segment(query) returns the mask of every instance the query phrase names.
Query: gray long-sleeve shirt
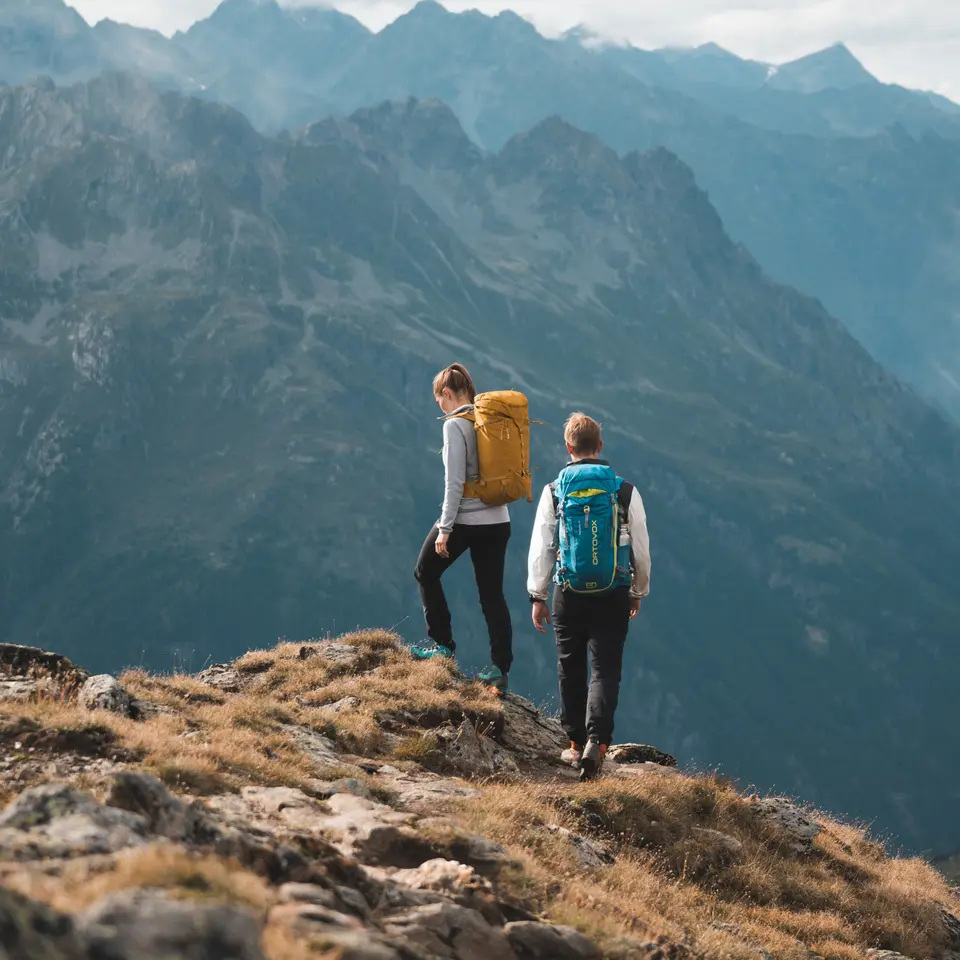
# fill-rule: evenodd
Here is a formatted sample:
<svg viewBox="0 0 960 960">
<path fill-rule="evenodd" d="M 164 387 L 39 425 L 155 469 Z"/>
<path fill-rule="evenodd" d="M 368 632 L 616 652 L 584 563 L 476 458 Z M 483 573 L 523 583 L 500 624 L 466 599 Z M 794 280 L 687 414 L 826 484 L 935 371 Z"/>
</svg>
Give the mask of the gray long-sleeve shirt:
<svg viewBox="0 0 960 960">
<path fill-rule="evenodd" d="M 444 421 L 443 430 L 444 439 L 443 456 L 445 471 L 445 491 L 441 516 L 437 524 L 441 533 L 450 533 L 455 523 L 470 525 L 480 525 L 506 523 L 510 520 L 508 506 L 487 506 L 479 499 L 463 497 L 464 484 L 468 479 L 476 481 L 479 477 L 479 459 L 476 432 L 473 422 L 455 415 L 473 410 L 471 404 L 457 409 L 450 418 Z"/>
</svg>

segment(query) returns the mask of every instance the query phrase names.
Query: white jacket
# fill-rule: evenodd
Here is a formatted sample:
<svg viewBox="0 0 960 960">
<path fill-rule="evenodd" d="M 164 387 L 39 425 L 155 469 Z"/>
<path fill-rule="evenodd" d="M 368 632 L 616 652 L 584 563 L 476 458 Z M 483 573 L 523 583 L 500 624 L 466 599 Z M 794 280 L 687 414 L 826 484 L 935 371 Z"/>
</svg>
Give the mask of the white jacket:
<svg viewBox="0 0 960 960">
<path fill-rule="evenodd" d="M 548 484 L 544 489 L 539 503 L 533 530 L 528 559 L 528 581 L 527 586 L 529 597 L 547 601 L 557 562 L 557 549 L 555 538 L 557 522 L 552 492 Z M 628 526 L 632 556 L 633 578 L 630 594 L 638 599 L 649 595 L 651 567 L 649 536 L 644 505 L 640 493 L 634 487 L 628 510 Z"/>
</svg>

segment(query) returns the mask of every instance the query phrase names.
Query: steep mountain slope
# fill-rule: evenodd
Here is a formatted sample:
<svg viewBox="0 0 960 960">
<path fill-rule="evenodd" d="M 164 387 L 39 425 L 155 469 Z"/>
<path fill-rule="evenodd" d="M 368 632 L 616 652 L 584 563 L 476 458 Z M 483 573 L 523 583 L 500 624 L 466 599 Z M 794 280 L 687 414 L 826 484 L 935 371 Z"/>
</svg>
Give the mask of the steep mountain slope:
<svg viewBox="0 0 960 960">
<path fill-rule="evenodd" d="M 960 434 L 884 373 L 818 304 L 767 280 L 749 254 L 732 243 L 688 168 L 664 150 L 624 158 L 561 121 L 546 122 L 486 158 L 440 103 L 389 106 L 313 126 L 302 139 L 265 139 L 229 109 L 164 93 L 128 77 L 113 76 L 67 90 L 38 85 L 0 92 L 0 249 L 3 257 L 0 440 L 0 569 L 5 637 L 78 652 L 94 667 L 221 659 L 279 633 L 303 637 L 345 624 L 395 623 L 420 636 L 410 567 L 440 498 L 439 430 L 428 382 L 454 356 L 473 365 L 480 385 L 526 388 L 543 427 L 535 438 L 540 480 L 561 464 L 560 423 L 569 409 L 584 406 L 605 420 L 610 454 L 646 496 L 655 546 L 654 592 L 630 651 L 619 733 L 655 737 L 670 751 L 758 783 L 796 790 L 834 810 L 875 818 L 913 845 L 955 849 L 956 729 L 950 718 L 956 657 Z M 508 586 L 517 619 L 517 688 L 544 697 L 555 685 L 551 647 L 525 630 L 524 553 L 533 508 L 517 505 Z M 450 577 L 464 664 L 479 665 L 485 653 L 467 568 Z"/>
</svg>

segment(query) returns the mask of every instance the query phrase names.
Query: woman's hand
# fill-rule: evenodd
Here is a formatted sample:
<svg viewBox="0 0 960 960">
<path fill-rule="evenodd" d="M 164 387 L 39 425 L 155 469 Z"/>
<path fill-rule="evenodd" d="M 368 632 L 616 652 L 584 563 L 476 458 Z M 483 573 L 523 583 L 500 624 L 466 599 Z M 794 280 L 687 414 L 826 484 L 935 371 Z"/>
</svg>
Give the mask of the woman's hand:
<svg viewBox="0 0 960 960">
<path fill-rule="evenodd" d="M 449 538 L 449 534 L 440 532 L 437 536 L 435 544 L 435 550 L 438 556 L 445 558 L 449 558 L 449 550 L 448 546 Z"/>
</svg>

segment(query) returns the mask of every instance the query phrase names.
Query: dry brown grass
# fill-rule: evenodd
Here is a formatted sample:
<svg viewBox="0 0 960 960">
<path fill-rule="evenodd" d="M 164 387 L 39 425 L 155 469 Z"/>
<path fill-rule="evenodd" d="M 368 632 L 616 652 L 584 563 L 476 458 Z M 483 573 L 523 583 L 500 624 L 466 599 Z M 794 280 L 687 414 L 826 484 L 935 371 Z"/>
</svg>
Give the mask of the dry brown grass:
<svg viewBox="0 0 960 960">
<path fill-rule="evenodd" d="M 453 814 L 467 828 L 506 845 L 517 862 L 500 875 L 501 894 L 532 910 L 577 927 L 604 943 L 624 934 L 649 940 L 664 935 L 716 960 L 755 960 L 760 945 L 779 960 L 807 960 L 811 950 L 829 960 L 862 960 L 868 948 L 890 949 L 911 957 L 936 958 L 946 945 L 940 905 L 960 915 L 960 901 L 943 876 L 922 860 L 892 859 L 859 828 L 816 815 L 825 827 L 812 854 L 796 856 L 750 812 L 752 801 L 718 778 L 653 773 L 639 780 L 604 780 L 583 786 L 565 781 L 533 784 L 486 783 L 482 799 L 463 803 Z M 249 652 L 235 664 L 245 683 L 242 694 L 224 694 L 187 676 L 154 676 L 135 670 L 121 679 L 131 693 L 154 708 L 140 723 L 110 714 L 94 715 L 62 701 L 5 705 L 0 720 L 0 748 L 10 754 L 15 742 L 30 763 L 46 755 L 104 756 L 152 769 L 180 793 L 214 794 L 251 784 L 309 787 L 311 778 L 357 775 L 349 756 L 388 757 L 399 766 L 445 770 L 445 757 L 432 727 L 469 717 L 482 726 L 498 722 L 500 703 L 478 684 L 464 682 L 447 662 L 414 663 L 393 634 L 373 631 L 337 639 L 358 649 L 357 668 L 323 658 L 323 644 L 283 644 L 274 650 Z M 161 847 L 132 852 L 107 865 L 67 864 L 61 879 L 26 870 L 3 881 L 55 906 L 74 910 L 114 890 L 156 885 L 182 896 L 208 897 L 266 911 L 273 895 L 263 882 L 233 864 Z M 341 769 L 321 768 L 294 746 L 290 727 L 304 727 L 334 738 L 346 752 Z M 553 823 L 604 843 L 616 856 L 616 865 L 588 875 L 568 841 L 544 828 Z M 271 960 L 338 956 L 268 924 L 264 941 Z M 722 839 L 700 830 L 717 831 L 740 841 L 743 850 L 733 852 Z M 361 703 L 334 713 L 326 706 L 352 696 Z"/>
<path fill-rule="evenodd" d="M 472 828 L 505 844 L 525 865 L 526 879 L 513 893 L 529 907 L 579 927 L 602 940 L 624 935 L 652 938 L 664 934 L 720 960 L 755 960 L 757 945 L 783 960 L 806 960 L 811 950 L 830 960 L 859 960 L 870 947 L 891 950 L 915 957 L 936 957 L 947 944 L 939 906 L 960 907 L 944 878 L 921 860 L 891 860 L 857 828 L 820 818 L 826 827 L 812 855 L 791 857 L 782 849 L 777 835 L 751 815 L 751 800 L 715 779 L 654 775 L 635 781 L 606 781 L 534 792 L 525 786 L 488 785 L 481 800 L 462 807 L 460 815 Z M 589 877 L 568 842 L 543 828 L 553 823 L 603 842 L 618 856 L 616 866 Z M 732 855 L 716 837 L 697 833 L 698 829 L 721 831 L 744 844 L 740 855 Z"/>
<path fill-rule="evenodd" d="M 5 885 L 58 910 L 71 913 L 85 909 L 108 895 L 134 889 L 158 889 L 175 898 L 205 900 L 245 907 L 261 917 L 276 898 L 264 881 L 234 861 L 192 853 L 178 847 L 160 844 L 126 851 L 112 858 L 65 862 L 58 874 L 27 870 L 11 873 L 4 880 Z"/>
<path fill-rule="evenodd" d="M 342 775 L 342 771 L 321 768 L 294 746 L 289 727 L 301 726 L 334 738 L 345 750 L 365 757 L 390 756 L 399 743 L 401 760 L 407 740 L 386 734 L 392 715 L 406 714 L 412 725 L 468 716 L 482 722 L 495 722 L 499 709 L 494 697 L 477 684 L 463 682 L 448 663 L 414 663 L 392 633 L 371 630 L 338 638 L 338 642 L 356 647 L 360 660 L 355 668 L 321 657 L 323 643 L 283 644 L 273 650 L 251 651 L 234 664 L 246 683 L 242 694 L 225 694 L 187 675 L 159 676 L 137 670 L 126 673 L 120 680 L 132 695 L 156 708 L 145 721 L 133 721 L 108 713 L 93 715 L 74 704 L 48 700 L 4 706 L 4 724 L 33 724 L 41 730 L 35 745 L 39 753 L 103 756 L 139 763 L 178 792 L 199 795 L 222 793 L 249 784 L 304 787 L 312 777 Z M 351 695 L 361 700 L 361 706 L 335 714 L 323 707 Z"/>
</svg>

